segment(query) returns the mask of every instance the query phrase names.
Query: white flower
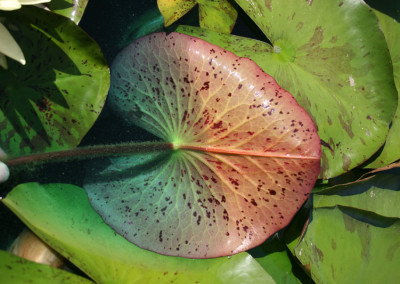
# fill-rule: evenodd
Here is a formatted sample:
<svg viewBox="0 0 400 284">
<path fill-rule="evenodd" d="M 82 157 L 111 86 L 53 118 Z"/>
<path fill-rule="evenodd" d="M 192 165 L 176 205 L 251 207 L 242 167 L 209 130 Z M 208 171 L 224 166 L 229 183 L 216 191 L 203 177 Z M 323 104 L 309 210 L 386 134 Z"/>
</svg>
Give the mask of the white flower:
<svg viewBox="0 0 400 284">
<path fill-rule="evenodd" d="M 7 10 L 5 11 L 15 10 L 21 8 L 21 5 L 33 5 L 43 3 L 50 2 L 50 0 L 0 0 L 0 10 Z"/>
<path fill-rule="evenodd" d="M 3 182 L 5 182 L 8 178 L 10 173 L 8 168 L 6 164 L 0 161 L 0 183 Z M 0 159 L 2 159 L 6 158 L 6 155 L 4 151 L 0 148 Z"/>
<path fill-rule="evenodd" d="M 0 161 L 0 183 L 5 182 L 9 177 L 10 173 L 8 168 L 6 164 Z"/>
<path fill-rule="evenodd" d="M 0 21 L 0 66 L 7 70 L 7 63 L 5 55 L 19 62 L 25 66 L 26 61 L 24 57 L 23 53 L 21 49 L 12 36 L 8 31 L 4 25 Z M 0 0 L 0 10 L 7 10 L 5 11 L 15 10 L 21 8 L 21 5 L 31 5 L 43 3 L 50 2 L 50 0 Z"/>
</svg>

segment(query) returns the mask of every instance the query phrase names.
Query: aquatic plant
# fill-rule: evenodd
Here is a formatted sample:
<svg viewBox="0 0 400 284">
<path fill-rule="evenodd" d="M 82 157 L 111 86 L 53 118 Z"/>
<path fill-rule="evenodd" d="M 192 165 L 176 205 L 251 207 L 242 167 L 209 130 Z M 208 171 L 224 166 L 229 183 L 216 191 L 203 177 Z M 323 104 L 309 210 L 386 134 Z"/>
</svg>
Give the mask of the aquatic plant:
<svg viewBox="0 0 400 284">
<path fill-rule="evenodd" d="M 399 212 L 395 203 L 399 196 L 398 164 L 390 164 L 400 158 L 397 143 L 398 118 L 395 114 L 398 97 L 394 84 L 398 82 L 398 23 L 383 14 L 372 10 L 362 1 L 238 1 L 239 5 L 257 24 L 272 44 L 264 42 L 194 27 L 179 26 L 176 30 L 204 39 L 216 45 L 214 57 L 225 54 L 245 65 L 256 66 L 247 59 L 239 59 L 225 49 L 243 57 L 249 57 L 295 97 L 297 101 L 310 115 L 322 140 L 322 173 L 310 197 L 289 225 L 262 244 L 258 245 L 274 231 L 261 233 L 254 249 L 227 257 L 200 259 L 164 256 L 135 246 L 113 231 L 93 210 L 83 189 L 75 185 L 26 183 L 17 186 L 2 201 L 42 239 L 82 269 L 89 277 L 98 282 L 116 281 L 121 282 L 135 281 L 264 282 L 309 281 L 308 277 L 294 269 L 301 267 L 316 282 L 340 282 L 391 281 L 398 277 L 396 266 L 400 257 L 397 249 Z M 21 156 L 4 162 L 66 157 L 91 153 L 97 157 L 87 166 L 90 170 L 83 186 L 90 195 L 93 206 L 115 230 L 140 246 L 165 254 L 187 256 L 195 254 L 195 246 L 184 247 L 187 240 L 174 229 L 185 227 L 175 219 L 187 220 L 188 230 L 179 230 L 201 242 L 196 257 L 230 255 L 233 248 L 220 249 L 217 245 L 209 251 L 206 245 L 212 238 L 200 236 L 205 232 L 215 233 L 213 224 L 210 229 L 199 226 L 206 225 L 208 203 L 217 211 L 227 202 L 230 207 L 229 220 L 239 221 L 239 239 L 246 240 L 258 225 L 247 217 L 262 214 L 261 206 L 269 210 L 261 195 L 246 196 L 222 194 L 226 190 L 235 192 L 235 183 L 249 185 L 257 173 L 253 171 L 245 172 L 241 165 L 258 165 L 255 160 L 271 164 L 271 158 L 256 155 L 260 150 L 245 149 L 226 143 L 229 126 L 224 124 L 228 115 L 233 119 L 231 125 L 241 125 L 238 136 L 248 142 L 270 122 L 246 124 L 246 112 L 266 112 L 264 105 L 254 109 L 246 100 L 258 86 L 235 82 L 226 85 L 240 94 L 237 101 L 223 101 L 224 91 L 213 92 L 217 87 L 212 82 L 232 77 L 213 72 L 220 66 L 216 57 L 211 61 L 210 84 L 202 78 L 195 85 L 194 65 L 181 63 L 166 66 L 167 58 L 195 59 L 182 55 L 182 44 L 175 55 L 172 48 L 161 49 L 158 41 L 147 36 L 125 50 L 135 50 L 135 46 L 145 46 L 147 57 L 121 55 L 112 68 L 115 81 L 123 80 L 125 89 L 119 83 L 112 86 L 109 102 L 128 123 L 137 123 L 165 141 L 136 145 L 109 145 L 67 150 L 80 143 L 38 148 L 36 157 L 28 155 L 36 149 L 27 144 L 22 152 L 12 152 L 6 143 L 1 145 L 10 155 Z M 235 234 L 237 229 L 229 223 L 222 212 L 215 221 L 226 225 L 222 233 Z M 264 191 L 270 198 L 281 196 L 286 180 L 278 180 L 278 189 Z M 206 118 L 200 110 L 192 115 L 191 110 L 203 108 L 210 118 L 202 130 L 194 131 Z M 241 77 L 265 74 L 259 69 L 252 67 Z M 208 104 L 202 104 L 193 93 L 200 92 L 211 100 Z M 181 179 L 180 169 L 193 173 L 194 180 Z M 233 184 L 226 171 L 233 169 L 247 173 L 243 177 L 234 172 Z M 317 176 L 316 168 L 303 174 L 316 176 L 305 179 L 310 185 Z M 217 191 L 207 197 L 204 188 L 210 185 Z M 286 129 L 295 143 L 300 133 Z M 290 207 L 283 219 L 291 219 L 295 209 Z M 220 247 L 227 239 L 223 235 L 216 239 Z M 238 109 L 231 114 L 227 111 L 230 103 Z M 306 160 L 316 167 L 316 155 Z M 213 183 L 213 174 L 226 183 Z M 252 212 L 241 215 L 240 205 Z M 125 92 L 129 89 L 139 91 L 140 96 Z M 145 222 L 156 216 L 161 217 L 149 225 Z M 203 41 L 190 38 L 201 46 L 207 46 Z M 152 184 L 155 191 L 141 190 Z M 303 194 L 308 194 L 312 184 L 303 189 Z M 385 167 L 368 173 L 370 167 Z M 218 109 L 217 115 L 212 122 L 212 111 Z M 135 225 L 129 214 L 141 223 Z M 172 38 L 165 37 L 166 43 L 173 43 Z M 17 150 L 21 139 L 13 142 Z M 279 206 L 285 207 L 286 196 Z M 137 79 L 127 81 L 122 78 L 133 77 Z M 241 120 L 235 121 L 235 115 L 241 115 Z M 284 96 L 296 105 L 291 96 Z M 187 206 L 189 195 L 192 208 Z M 12 165 L 11 174 L 18 167 Z M 313 134 L 313 145 L 318 144 Z M 156 93 L 162 89 L 165 96 Z M 291 261 L 296 258 L 301 265 Z M 179 5 L 186 1 L 174 1 Z M 39 121 L 47 122 L 39 115 Z M 299 199 L 295 207 L 303 202 Z M 278 136 L 271 139 L 283 140 Z"/>
</svg>

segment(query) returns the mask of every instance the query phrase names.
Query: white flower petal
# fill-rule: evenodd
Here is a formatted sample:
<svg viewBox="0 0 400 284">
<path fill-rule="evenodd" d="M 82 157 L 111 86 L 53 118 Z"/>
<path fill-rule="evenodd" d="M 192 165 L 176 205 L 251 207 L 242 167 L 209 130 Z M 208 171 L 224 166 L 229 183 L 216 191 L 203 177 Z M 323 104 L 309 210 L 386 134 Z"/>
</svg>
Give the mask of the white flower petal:
<svg viewBox="0 0 400 284">
<path fill-rule="evenodd" d="M 8 67 L 7 62 L 7 60 L 4 54 L 0 53 L 0 66 L 5 69 L 9 68 Z"/>
<path fill-rule="evenodd" d="M 7 56 L 19 62 L 24 65 L 25 65 L 26 61 L 24 57 L 23 53 L 19 46 L 12 36 L 1 22 L 0 23 L 0 39 L 1 37 L 0 46 L 0 53 L 2 53 Z"/>
<path fill-rule="evenodd" d="M 6 164 L 0 161 L 0 183 L 3 182 L 5 182 L 9 177 L 10 173 L 8 168 Z"/>
<path fill-rule="evenodd" d="M 5 11 L 15 10 L 21 8 L 21 5 L 18 0 L 0 0 L 0 10 L 7 10 Z"/>
<path fill-rule="evenodd" d="M 50 2 L 52 0 L 19 0 L 19 3 L 22 5 L 32 5 L 37 4 Z"/>
</svg>

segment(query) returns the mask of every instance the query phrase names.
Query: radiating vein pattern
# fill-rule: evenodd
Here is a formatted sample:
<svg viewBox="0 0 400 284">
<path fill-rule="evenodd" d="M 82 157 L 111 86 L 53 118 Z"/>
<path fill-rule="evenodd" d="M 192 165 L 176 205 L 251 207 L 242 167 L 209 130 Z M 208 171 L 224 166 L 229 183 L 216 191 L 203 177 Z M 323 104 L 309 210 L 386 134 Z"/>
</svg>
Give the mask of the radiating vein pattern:
<svg viewBox="0 0 400 284">
<path fill-rule="evenodd" d="M 112 159 L 103 168 L 88 176 L 85 187 L 91 200 L 92 205 L 108 224 L 130 241 L 140 246 L 163 254 L 196 258 L 216 257 L 244 251 L 261 243 L 278 230 L 285 227 L 307 198 L 320 171 L 320 141 L 312 120 L 288 92 L 279 87 L 273 78 L 265 73 L 251 60 L 239 57 L 205 41 L 182 34 L 172 33 L 168 35 L 161 33 L 142 38 L 125 48 L 116 58 L 112 66 L 112 84 L 109 97 L 110 103 L 127 122 L 138 125 L 176 146 L 171 153 L 152 153 Z"/>
</svg>

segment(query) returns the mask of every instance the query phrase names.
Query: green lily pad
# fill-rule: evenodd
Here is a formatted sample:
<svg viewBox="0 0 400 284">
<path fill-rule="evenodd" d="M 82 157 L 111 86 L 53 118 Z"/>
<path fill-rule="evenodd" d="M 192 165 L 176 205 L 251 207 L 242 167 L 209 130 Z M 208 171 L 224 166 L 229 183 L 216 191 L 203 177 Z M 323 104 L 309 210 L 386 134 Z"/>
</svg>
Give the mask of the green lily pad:
<svg viewBox="0 0 400 284">
<path fill-rule="evenodd" d="M 211 1 L 207 0 L 158 0 L 157 3 L 160 11 L 164 18 L 165 26 L 168 27 L 192 9 L 197 4 L 199 4 L 199 19 L 201 27 L 215 31 L 225 33 L 230 33 L 232 30 L 236 21 L 238 14 L 235 8 L 226 0 L 215 0 Z"/>
<path fill-rule="evenodd" d="M 237 0 L 237 2 L 266 35 L 273 45 L 258 41 L 214 33 L 210 31 L 188 27 L 177 30 L 206 40 L 233 52 L 239 56 L 246 56 L 251 58 L 267 73 L 274 77 L 280 85 L 294 95 L 299 104 L 308 111 L 317 125 L 323 148 L 321 178 L 334 177 L 359 165 L 373 155 L 384 143 L 396 108 L 397 100 L 397 93 L 394 86 L 392 68 L 386 42 L 375 15 L 363 1 L 338 1 L 334 0 L 318 1 L 274 0 L 257 0 L 251 1 Z"/>
<path fill-rule="evenodd" d="M 400 175 L 396 174 L 380 173 L 375 176 L 361 181 L 325 189 L 313 194 L 314 208 L 325 207 L 333 207 L 338 205 L 355 208 L 375 213 L 387 217 L 393 217 L 400 218 L 400 209 L 398 205 L 400 202 Z"/>
<path fill-rule="evenodd" d="M 295 250 L 296 256 L 305 267 L 309 270 L 314 281 L 318 283 L 396 283 L 400 276 L 399 264 L 400 260 L 400 222 L 398 218 L 386 218 L 356 210 L 342 207 L 320 208 L 314 210 L 305 234 Z"/>
<path fill-rule="evenodd" d="M 384 33 L 392 60 L 394 77 L 396 86 L 398 93 L 398 101 L 397 110 L 390 129 L 384 148 L 377 158 L 370 164 L 367 167 L 379 168 L 389 164 L 399 159 L 400 159 L 400 36 L 399 38 L 400 30 L 400 23 L 388 16 L 378 11 L 374 10 L 375 14 L 378 16 L 382 30 Z"/>
<path fill-rule="evenodd" d="M 31 283 L 44 284 L 73 283 L 71 284 L 80 283 L 94 283 L 87 279 L 69 272 L 46 265 L 35 263 L 7 252 L 0 250 L 0 278 L 3 283 Z"/>
<path fill-rule="evenodd" d="M 124 239 L 103 222 L 90 206 L 85 191 L 77 186 L 62 184 L 54 184 L 42 185 L 34 183 L 20 185 L 13 189 L 2 202 L 8 207 L 36 234 L 48 244 L 71 261 L 89 276 L 97 283 L 165 283 L 170 282 L 181 283 L 273 283 L 272 279 L 252 257 L 246 253 L 241 253 L 234 256 L 202 260 L 189 259 L 163 256 L 137 247 Z"/>
<path fill-rule="evenodd" d="M 4 23 L 12 33 L 14 37 L 23 50 L 27 63 L 23 66 L 16 62 L 10 62 L 8 70 L 0 70 L 0 88 L 2 92 L 0 98 L 0 146 L 7 154 L 16 156 L 36 152 L 44 152 L 70 148 L 76 146 L 91 127 L 101 111 L 109 88 L 109 70 L 98 45 L 82 30 L 75 23 L 59 15 L 34 7 L 24 7 L 19 10 L 0 14 L 5 19 Z"/>
<path fill-rule="evenodd" d="M 71 20 L 77 24 L 79 24 L 84 12 L 88 2 L 88 0 L 51 0 L 50 2 L 45 4 L 51 11 L 56 12 L 56 13 L 67 17 Z"/>
<path fill-rule="evenodd" d="M 288 252 L 285 245 L 275 236 L 261 245 L 255 248 L 250 250 L 249 252 L 255 259 L 272 277 L 277 283 L 311 283 L 311 281 L 303 272 L 301 279 L 293 272 L 297 269 L 299 273 L 300 268 L 296 266 L 298 265 L 293 262 L 289 256 L 290 252 Z"/>
</svg>

